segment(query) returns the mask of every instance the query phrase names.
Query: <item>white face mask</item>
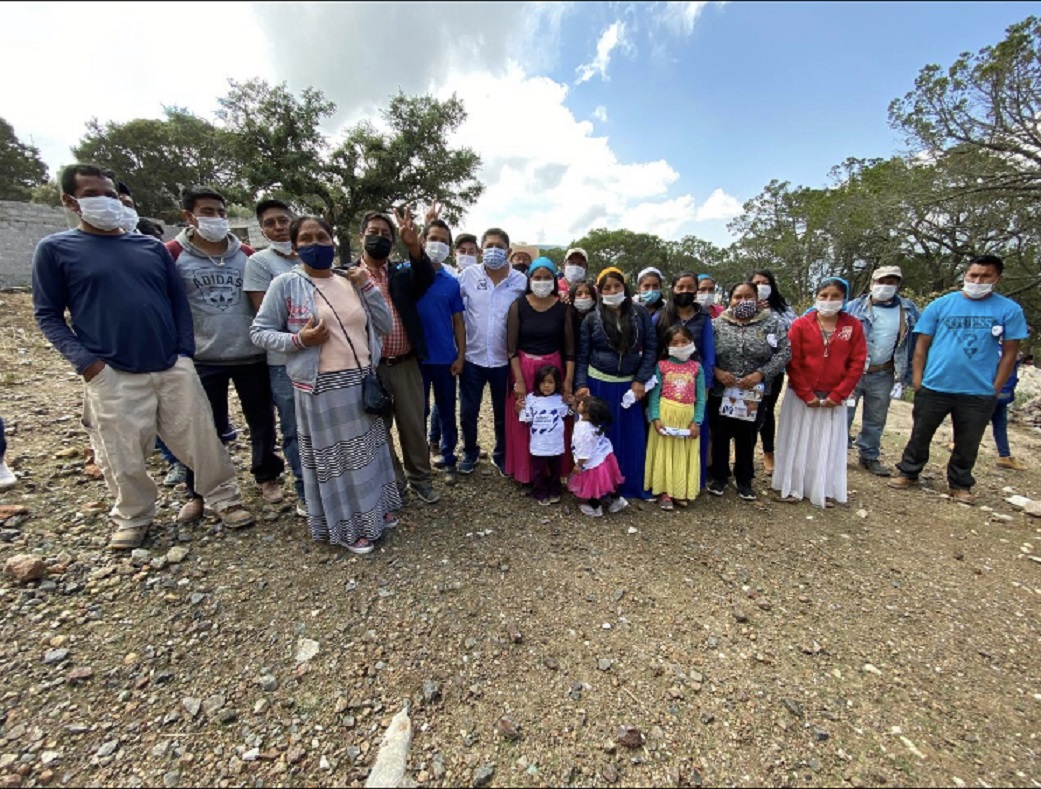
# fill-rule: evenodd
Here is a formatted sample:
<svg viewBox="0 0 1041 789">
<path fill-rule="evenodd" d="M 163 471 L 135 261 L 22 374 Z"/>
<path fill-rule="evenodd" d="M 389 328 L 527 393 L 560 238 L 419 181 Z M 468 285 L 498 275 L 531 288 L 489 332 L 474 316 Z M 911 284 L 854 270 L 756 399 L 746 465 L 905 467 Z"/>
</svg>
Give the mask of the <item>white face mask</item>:
<svg viewBox="0 0 1041 789">
<path fill-rule="evenodd" d="M 576 310 L 580 312 L 587 312 L 593 308 L 595 301 L 592 297 L 584 297 L 575 299 L 573 303 Z"/>
<path fill-rule="evenodd" d="M 128 233 L 135 232 L 136 230 L 139 219 L 139 215 L 135 209 L 124 205 L 124 214 L 121 226 L 124 231 Z"/>
<path fill-rule="evenodd" d="M 815 307 L 818 313 L 825 316 L 829 316 L 834 315 L 841 311 L 842 307 L 842 301 L 827 301 L 818 299 L 815 303 Z"/>
<path fill-rule="evenodd" d="M 552 294 L 554 282 L 550 280 L 540 280 L 530 282 L 532 293 L 537 297 L 544 298 Z"/>
<path fill-rule="evenodd" d="M 292 245 L 291 241 L 271 241 L 269 238 L 269 244 L 271 249 L 280 254 L 287 257 L 291 257 L 293 254 Z"/>
<path fill-rule="evenodd" d="M 483 250 L 483 261 L 485 266 L 490 270 L 499 270 L 505 267 L 508 263 L 506 251 L 507 250 L 495 247 L 491 247 Z"/>
<path fill-rule="evenodd" d="M 758 299 L 762 301 L 766 300 L 771 296 L 772 292 L 772 287 L 767 284 L 761 284 L 757 286 L 757 291 Z"/>
<path fill-rule="evenodd" d="M 228 219 L 217 217 L 197 217 L 198 226 L 197 229 L 202 238 L 212 243 L 216 243 L 225 239 L 230 232 L 230 224 Z"/>
<path fill-rule="evenodd" d="M 670 356 L 684 362 L 688 360 L 692 356 L 696 349 L 696 345 L 692 342 L 682 346 L 676 347 L 670 346 L 668 351 Z"/>
<path fill-rule="evenodd" d="M 893 299 L 897 292 L 899 286 L 893 285 L 872 285 L 871 290 L 872 299 L 879 302 L 887 302 Z"/>
<path fill-rule="evenodd" d="M 460 270 L 463 270 L 469 267 L 477 264 L 477 259 L 476 255 L 461 254 L 457 254 L 455 258 L 457 265 Z"/>
<path fill-rule="evenodd" d="M 602 300 L 605 305 L 609 307 L 618 307 L 623 303 L 626 297 L 624 291 L 620 291 L 610 295 L 603 295 Z"/>
<path fill-rule="evenodd" d="M 428 241 L 425 246 L 425 250 L 429 258 L 436 264 L 442 264 L 448 257 L 450 250 L 449 246 L 443 242 L 435 241 Z"/>
<path fill-rule="evenodd" d="M 564 268 L 564 278 L 570 283 L 575 283 L 581 281 L 585 276 L 586 270 L 583 266 L 567 265 Z"/>
<path fill-rule="evenodd" d="M 707 307 L 715 304 L 715 293 L 698 293 L 696 296 L 697 303 L 703 306 Z"/>
<path fill-rule="evenodd" d="M 106 196 L 93 196 L 75 199 L 79 207 L 79 215 L 85 223 L 99 230 L 110 231 L 122 227 L 125 216 L 123 204 L 117 199 Z"/>
<path fill-rule="evenodd" d="M 972 283 L 967 281 L 963 283 L 963 291 L 965 295 L 972 299 L 981 299 L 989 295 L 993 289 L 993 283 Z"/>
</svg>

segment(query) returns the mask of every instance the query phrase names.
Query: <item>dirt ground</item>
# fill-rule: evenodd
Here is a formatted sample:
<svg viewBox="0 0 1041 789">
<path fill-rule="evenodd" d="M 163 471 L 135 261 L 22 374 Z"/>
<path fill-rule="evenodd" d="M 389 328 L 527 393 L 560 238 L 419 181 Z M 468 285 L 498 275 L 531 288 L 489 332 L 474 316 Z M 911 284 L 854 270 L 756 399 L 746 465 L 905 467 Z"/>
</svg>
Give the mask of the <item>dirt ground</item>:
<svg viewBox="0 0 1041 789">
<path fill-rule="evenodd" d="M 897 493 L 850 462 L 851 505 L 827 511 L 772 502 L 760 472 L 758 502 L 703 496 L 687 510 L 666 513 L 645 502 L 594 522 L 578 514 L 572 497 L 555 507 L 538 507 L 484 463 L 431 507 L 415 501 L 375 554 L 362 558 L 312 542 L 290 503 L 266 510 L 248 476 L 248 443 L 240 437 L 233 450 L 247 498 L 261 516 L 255 528 L 226 534 L 214 520 L 178 532 L 173 521 L 184 492 L 161 487 L 161 513 L 143 553 L 133 558 L 106 553 L 108 499 L 103 483 L 85 473 L 86 436 L 79 427 L 82 384 L 34 326 L 28 294 L 0 293 L 0 411 L 10 427 L 8 460 L 22 480 L 0 502 L 29 509 L 0 523 L 0 563 L 21 552 L 44 558 L 49 575 L 27 585 L 0 581 L 0 786 L 294 786 L 363 784 L 390 718 L 409 701 L 414 734 L 406 781 L 420 786 L 800 785 L 1041 786 L 1041 559 L 1041 526 L 1003 501 L 1012 492 L 1041 500 L 1038 430 L 1012 425 L 1012 449 L 1029 467 L 1026 472 L 998 471 L 989 431 L 977 466 L 979 507 L 960 506 L 943 497 L 948 431 L 940 430 L 925 489 Z M 910 429 L 910 405 L 896 403 L 885 440 L 883 461 L 894 463 Z M 154 456 L 157 482 L 166 471 Z"/>
</svg>

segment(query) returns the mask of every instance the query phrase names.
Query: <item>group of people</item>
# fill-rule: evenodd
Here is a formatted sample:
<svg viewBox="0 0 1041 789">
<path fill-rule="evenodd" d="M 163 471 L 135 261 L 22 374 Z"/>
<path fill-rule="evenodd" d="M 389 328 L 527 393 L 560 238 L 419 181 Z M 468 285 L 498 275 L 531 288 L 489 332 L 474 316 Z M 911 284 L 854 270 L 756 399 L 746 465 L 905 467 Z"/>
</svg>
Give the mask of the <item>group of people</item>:
<svg viewBox="0 0 1041 789">
<path fill-rule="evenodd" d="M 276 412 L 285 460 L 293 473 L 298 507 L 313 537 L 364 555 L 392 527 L 410 494 L 429 504 L 438 502 L 434 468 L 449 486 L 474 471 L 483 455 L 477 431 L 484 392 L 489 389 L 494 430 L 491 464 L 546 507 L 560 501 L 564 482 L 590 518 L 622 510 L 631 498 L 656 499 L 664 511 L 689 505 L 704 490 L 722 497 L 732 476 L 740 499 L 756 499 L 754 451 L 761 436 L 765 469 L 781 501 L 846 502 L 846 448 L 856 401 L 865 401 L 858 446 L 861 465 L 876 474 L 890 474 L 878 459 L 889 401 L 904 384 L 915 388 L 914 430 L 891 485 L 912 485 L 928 459 L 930 440 L 945 415 L 952 415 L 955 445 L 947 471 L 952 497 L 970 502 L 976 452 L 1027 331 L 1021 308 L 991 290 L 1003 273 L 1001 259 L 985 256 L 970 260 L 963 291 L 939 299 L 922 312 L 898 293 L 902 275 L 895 265 L 874 272 L 871 293 L 852 301 L 847 282 L 832 276 L 818 284 L 813 308 L 797 318 L 769 271 L 762 270 L 731 286 L 719 304 L 713 276 L 680 271 L 669 281 L 654 267 L 638 272 L 633 289 L 624 271 L 610 267 L 589 278 L 590 259 L 583 249 L 568 249 L 561 271 L 535 247 L 515 246 L 501 228 L 455 236 L 434 205 L 419 229 L 411 213 L 365 213 L 359 228 L 360 253 L 354 261 L 339 258 L 333 229 L 321 216 L 297 215 L 280 200 L 261 200 L 255 214 L 269 246 L 255 252 L 230 232 L 225 198 L 214 189 L 192 188 L 181 197 L 186 228 L 166 245 L 136 227 L 132 195 L 110 172 L 75 164 L 62 172 L 62 203 L 80 219 L 77 228 L 42 239 L 33 260 L 33 299 L 39 328 L 85 379 L 84 423 L 113 497 L 111 548 L 122 551 L 140 545 L 155 514 L 156 489 L 145 463 L 159 439 L 185 473 L 189 496 L 177 518 L 189 524 L 211 509 L 232 529 L 252 524 L 221 436 L 228 433 L 228 387 L 234 383 L 249 430 L 252 474 L 265 501 L 281 503 L 284 462 L 276 450 Z M 408 261 L 391 260 L 397 241 L 408 251 Z M 774 412 L 787 373 L 787 389 L 775 427 Z"/>
</svg>

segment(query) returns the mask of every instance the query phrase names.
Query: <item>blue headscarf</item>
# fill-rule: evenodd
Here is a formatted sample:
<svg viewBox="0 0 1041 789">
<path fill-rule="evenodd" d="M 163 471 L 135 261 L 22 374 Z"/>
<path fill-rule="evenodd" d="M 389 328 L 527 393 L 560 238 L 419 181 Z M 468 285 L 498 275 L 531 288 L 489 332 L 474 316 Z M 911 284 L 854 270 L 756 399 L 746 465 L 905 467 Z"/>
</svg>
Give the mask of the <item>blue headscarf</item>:
<svg viewBox="0 0 1041 789">
<path fill-rule="evenodd" d="M 552 260 L 547 257 L 543 256 L 538 258 L 537 258 L 530 264 L 526 275 L 530 278 L 535 271 L 540 268 L 547 268 L 555 278 L 557 272 L 556 267 Z"/>
<path fill-rule="evenodd" d="M 712 280 L 714 283 L 716 280 L 712 275 L 706 274 L 700 274 L 697 276 L 697 280 L 700 284 L 700 282 L 707 279 Z"/>
<path fill-rule="evenodd" d="M 828 283 L 838 283 L 842 288 L 844 293 L 842 307 L 842 311 L 845 311 L 848 304 L 850 289 L 848 282 L 841 277 L 833 276 L 824 279 L 819 283 L 816 290 L 817 292 Z M 816 311 L 816 307 L 811 307 L 803 314 L 805 315 Z"/>
</svg>

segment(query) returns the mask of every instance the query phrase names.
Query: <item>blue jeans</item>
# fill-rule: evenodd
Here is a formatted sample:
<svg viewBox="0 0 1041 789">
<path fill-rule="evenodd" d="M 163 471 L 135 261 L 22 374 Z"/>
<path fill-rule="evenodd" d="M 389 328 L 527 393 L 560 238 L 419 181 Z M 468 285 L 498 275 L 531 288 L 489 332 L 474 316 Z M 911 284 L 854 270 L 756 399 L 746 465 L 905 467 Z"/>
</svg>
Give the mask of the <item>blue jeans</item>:
<svg viewBox="0 0 1041 789">
<path fill-rule="evenodd" d="M 861 460 L 875 460 L 879 459 L 881 439 L 886 425 L 895 379 L 893 370 L 881 370 L 873 373 L 867 373 L 862 376 L 854 391 L 857 405 L 863 401 L 862 424 L 856 443 Z M 848 430 L 852 430 L 852 423 L 857 409 L 855 405 L 847 410 L 848 420 Z"/>
<path fill-rule="evenodd" d="M 489 386 L 491 395 L 495 436 L 495 445 L 492 455 L 493 461 L 502 468 L 505 463 L 505 403 L 509 370 L 509 364 L 498 367 L 482 367 L 467 361 L 460 379 L 460 419 L 464 445 L 464 460 L 476 462 L 481 451 L 477 441 L 479 412 L 485 386 Z"/>
<path fill-rule="evenodd" d="M 298 498 L 302 501 L 304 497 L 303 482 L 297 436 L 297 423 L 292 383 L 286 372 L 285 366 L 268 366 L 272 397 L 277 411 L 282 440 L 283 453 L 291 468 L 294 476 L 294 485 Z"/>
<path fill-rule="evenodd" d="M 454 468 L 457 461 L 455 451 L 458 440 L 458 430 L 456 424 L 456 378 L 451 373 L 451 365 L 421 364 L 426 410 L 429 423 L 430 443 L 439 442 L 441 455 L 446 468 Z M 434 406 L 430 408 L 430 389 L 433 388 Z"/>
<path fill-rule="evenodd" d="M 1006 458 L 1010 457 L 1011 453 L 1008 436 L 1008 411 L 1009 401 L 1001 401 L 999 400 L 994 410 L 991 420 L 993 433 L 999 457 Z M 2 451 L 0 451 L 0 457 L 2 457 Z"/>
<path fill-rule="evenodd" d="M 6 453 L 7 445 L 4 429 L 4 423 L 2 418 L 0 418 L 0 461 L 2 461 Z"/>
</svg>

